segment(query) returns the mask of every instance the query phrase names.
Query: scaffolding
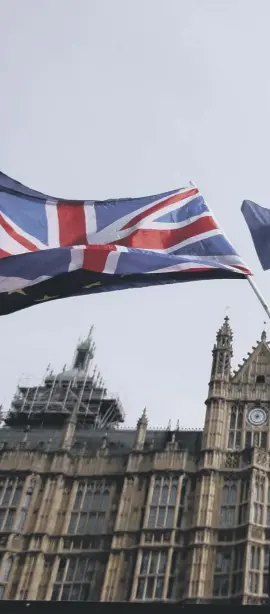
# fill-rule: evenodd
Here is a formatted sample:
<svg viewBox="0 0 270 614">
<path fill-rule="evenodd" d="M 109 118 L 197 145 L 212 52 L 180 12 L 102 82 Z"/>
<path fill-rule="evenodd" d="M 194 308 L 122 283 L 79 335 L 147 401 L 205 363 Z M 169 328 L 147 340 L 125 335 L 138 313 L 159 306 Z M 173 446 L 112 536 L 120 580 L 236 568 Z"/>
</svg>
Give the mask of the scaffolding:
<svg viewBox="0 0 270 614">
<path fill-rule="evenodd" d="M 18 386 L 5 421 L 8 426 L 23 425 L 35 426 L 47 425 L 61 427 L 77 405 L 76 411 L 78 424 L 84 428 L 103 429 L 110 427 L 116 427 L 124 421 L 124 412 L 118 396 L 108 394 L 105 384 L 96 368 L 92 368 L 95 346 L 91 338 L 92 329 L 86 340 L 78 345 L 74 356 L 72 368 L 68 370 L 64 369 L 60 374 L 48 373 L 48 367 L 41 383 L 36 386 L 21 382 Z"/>
</svg>

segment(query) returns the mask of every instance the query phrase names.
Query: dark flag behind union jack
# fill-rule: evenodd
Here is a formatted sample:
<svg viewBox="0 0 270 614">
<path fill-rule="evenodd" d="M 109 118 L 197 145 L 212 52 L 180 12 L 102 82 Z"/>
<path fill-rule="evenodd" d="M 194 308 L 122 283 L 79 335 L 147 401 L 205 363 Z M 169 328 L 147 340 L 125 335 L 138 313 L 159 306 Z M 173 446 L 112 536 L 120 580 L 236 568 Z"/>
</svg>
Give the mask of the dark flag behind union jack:
<svg viewBox="0 0 270 614">
<path fill-rule="evenodd" d="M 66 297 L 128 288 L 216 278 L 244 278 L 251 273 L 222 232 L 198 189 L 193 186 L 143 198 L 96 201 L 73 201 L 51 197 L 35 191 L 0 173 L 0 315 L 5 314 L 47 301 Z"/>
</svg>

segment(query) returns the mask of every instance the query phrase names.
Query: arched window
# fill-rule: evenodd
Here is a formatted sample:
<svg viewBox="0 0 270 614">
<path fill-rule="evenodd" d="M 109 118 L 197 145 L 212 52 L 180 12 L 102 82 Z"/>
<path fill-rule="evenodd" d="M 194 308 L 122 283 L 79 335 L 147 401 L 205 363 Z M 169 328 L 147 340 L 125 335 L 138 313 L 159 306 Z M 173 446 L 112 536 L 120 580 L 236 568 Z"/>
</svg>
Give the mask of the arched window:
<svg viewBox="0 0 270 614">
<path fill-rule="evenodd" d="M 230 421 L 228 441 L 228 449 L 241 449 L 241 442 L 243 422 L 243 410 L 241 407 L 233 405 L 231 409 Z"/>
<path fill-rule="evenodd" d="M 237 482 L 230 480 L 224 482 L 222 493 L 221 501 L 220 516 L 220 526 L 225 528 L 230 527 L 234 525 L 236 521 L 236 514 L 237 492 Z"/>
<path fill-rule="evenodd" d="M 4 559 L 2 565 L 0 577 L 1 581 L 7 582 L 6 581 L 8 580 L 12 565 L 13 559 L 11 556 Z"/>
</svg>

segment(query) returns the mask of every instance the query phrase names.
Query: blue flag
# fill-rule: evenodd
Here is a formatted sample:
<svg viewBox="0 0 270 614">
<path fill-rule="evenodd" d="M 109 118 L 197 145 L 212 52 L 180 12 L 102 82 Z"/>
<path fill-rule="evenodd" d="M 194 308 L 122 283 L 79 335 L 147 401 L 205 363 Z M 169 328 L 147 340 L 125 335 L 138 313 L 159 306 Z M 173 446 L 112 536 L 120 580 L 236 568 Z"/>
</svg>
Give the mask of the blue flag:
<svg viewBox="0 0 270 614">
<path fill-rule="evenodd" d="M 259 259 L 263 269 L 266 270 L 270 269 L 270 210 L 263 207 L 249 200 L 244 200 L 241 209 L 248 227 Z"/>
</svg>

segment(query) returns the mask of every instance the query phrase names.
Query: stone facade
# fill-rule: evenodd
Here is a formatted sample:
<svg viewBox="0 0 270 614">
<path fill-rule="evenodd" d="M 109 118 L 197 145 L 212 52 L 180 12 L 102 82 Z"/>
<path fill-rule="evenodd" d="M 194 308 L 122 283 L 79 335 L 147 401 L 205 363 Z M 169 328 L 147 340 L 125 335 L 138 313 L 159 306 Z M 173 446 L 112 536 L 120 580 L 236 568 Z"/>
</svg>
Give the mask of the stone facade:
<svg viewBox="0 0 270 614">
<path fill-rule="evenodd" d="M 131 601 L 150 600 L 177 601 L 188 604 L 201 603 L 263 604 L 267 599 L 269 588 L 270 490 L 269 422 L 270 412 L 270 351 L 265 332 L 235 373 L 231 373 L 232 333 L 227 316 L 218 333 L 214 349 L 203 431 L 173 429 L 149 430 L 145 409 L 134 431 L 116 426 L 123 418 L 119 401 L 111 398 L 87 371 L 93 356 L 93 346 L 90 338 L 78 347 L 72 369 L 55 376 L 50 374 L 40 388 L 21 389 L 17 392 L 5 425 L 0 431 L 0 599 L 99 601 Z"/>
</svg>

